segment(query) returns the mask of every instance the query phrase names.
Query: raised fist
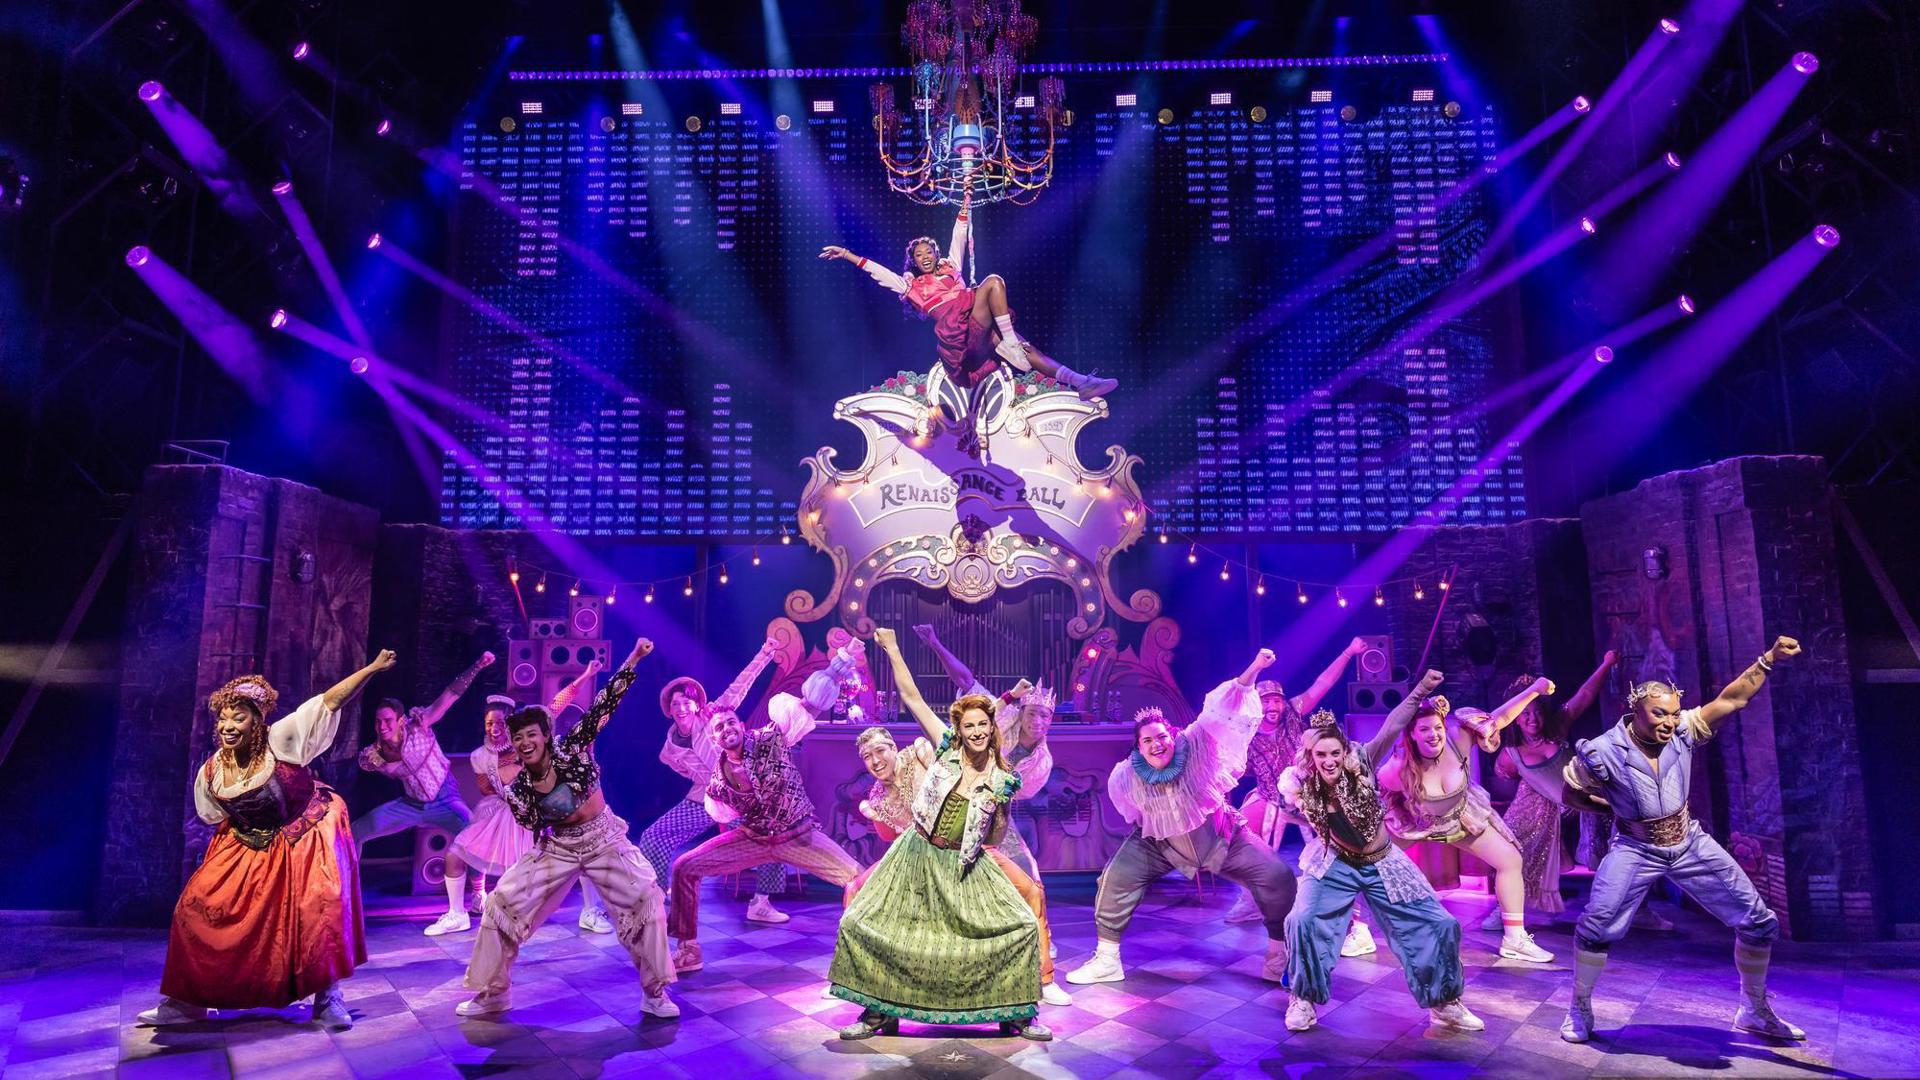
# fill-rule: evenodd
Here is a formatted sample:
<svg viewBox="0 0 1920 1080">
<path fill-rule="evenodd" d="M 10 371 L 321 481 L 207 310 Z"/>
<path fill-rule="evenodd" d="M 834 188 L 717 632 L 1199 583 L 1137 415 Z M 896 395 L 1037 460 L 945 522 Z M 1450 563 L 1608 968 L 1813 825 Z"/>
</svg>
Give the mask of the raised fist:
<svg viewBox="0 0 1920 1080">
<path fill-rule="evenodd" d="M 1253 661 L 1255 667 L 1259 669 L 1265 669 L 1276 662 L 1276 656 L 1272 649 L 1261 648 Z"/>
<path fill-rule="evenodd" d="M 1785 636 L 1780 636 L 1769 651 L 1774 661 L 1797 655 L 1802 652 L 1802 647 L 1796 639 Z"/>
<path fill-rule="evenodd" d="M 1423 694 L 1430 694 L 1441 685 L 1444 680 L 1443 672 L 1429 668 L 1421 678 L 1417 687 Z"/>
<path fill-rule="evenodd" d="M 897 651 L 898 646 L 896 634 L 890 627 L 876 627 L 874 631 L 874 640 L 881 648 L 890 652 Z"/>
<path fill-rule="evenodd" d="M 626 666 L 632 666 L 652 652 L 654 648 L 654 644 L 650 639 L 640 638 L 636 642 L 631 653 L 627 659 Z"/>
<path fill-rule="evenodd" d="M 383 649 L 377 655 L 371 665 L 378 671 L 385 671 L 397 665 L 397 657 L 394 651 L 389 649 Z"/>
<path fill-rule="evenodd" d="M 496 656 L 490 651 L 485 651 L 479 659 L 478 666 L 484 668 L 493 664 L 496 660 Z"/>
</svg>

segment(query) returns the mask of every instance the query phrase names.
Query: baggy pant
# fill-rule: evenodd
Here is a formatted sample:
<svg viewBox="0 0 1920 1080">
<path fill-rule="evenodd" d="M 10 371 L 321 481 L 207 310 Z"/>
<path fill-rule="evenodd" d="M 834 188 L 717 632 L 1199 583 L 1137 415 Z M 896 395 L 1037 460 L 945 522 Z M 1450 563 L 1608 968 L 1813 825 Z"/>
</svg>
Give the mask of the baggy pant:
<svg viewBox="0 0 1920 1080">
<path fill-rule="evenodd" d="M 1364 894 L 1389 945 L 1403 967 L 1410 993 L 1421 1006 L 1429 1008 L 1454 1000 L 1463 993 L 1464 977 L 1460 953 L 1461 926 L 1430 890 L 1412 901 L 1396 901 L 1390 896 L 1377 864 L 1359 867 L 1335 857 L 1320 878 L 1305 876 L 1300 883 L 1298 900 L 1285 924 L 1290 951 L 1289 992 L 1319 1005 L 1329 1001 L 1330 980 L 1348 929 L 1355 897 Z"/>
<path fill-rule="evenodd" d="M 434 799 L 425 803 L 404 797 L 383 803 L 354 819 L 350 825 L 353 836 L 361 848 L 370 840 L 421 826 L 435 827 L 455 836 L 472 821 L 472 813 L 459 796 L 457 785 L 450 774 Z"/>
<path fill-rule="evenodd" d="M 1286 918 L 1294 903 L 1296 888 L 1294 872 L 1247 828 L 1234 828 L 1230 837 L 1223 837 L 1212 824 L 1205 824 L 1188 834 L 1195 846 L 1199 865 L 1247 888 L 1261 912 L 1270 939 L 1282 941 L 1286 932 Z M 1169 857 L 1169 842 L 1147 838 L 1137 829 L 1123 843 L 1100 875 L 1095 903 L 1097 935 L 1101 941 L 1119 942 L 1148 886 L 1178 867 Z"/>
<path fill-rule="evenodd" d="M 1576 926 L 1576 942 L 1582 950 L 1602 952 L 1624 936 L 1649 890 L 1662 876 L 1669 879 L 1750 945 L 1768 946 L 1778 937 L 1778 921 L 1743 870 L 1726 850 L 1694 822 L 1682 844 L 1664 848 L 1618 834 L 1594 873 L 1586 906 Z"/>
<path fill-rule="evenodd" d="M 640 850 L 653 869 L 658 881 L 670 883 L 673 861 L 716 828 L 716 824 L 699 800 L 685 799 L 666 811 L 645 828 L 637 842 Z M 755 893 L 771 896 L 780 893 L 785 888 L 785 870 L 779 863 L 767 863 L 755 868 Z"/>
<path fill-rule="evenodd" d="M 609 810 L 583 825 L 554 828 L 506 872 L 488 898 L 464 983 L 480 1000 L 503 997 L 509 990 L 512 965 L 522 944 L 549 917 L 582 876 L 595 885 L 614 919 L 616 938 L 628 950 L 648 992 L 661 990 L 676 979 L 666 932 L 662 893 L 649 866 L 627 836 L 627 823 Z"/>
<path fill-rule="evenodd" d="M 779 838 L 756 838 L 739 829 L 726 830 L 682 855 L 673 863 L 669 923 L 670 936 L 682 940 L 698 939 L 697 919 L 700 881 L 703 877 L 732 873 L 768 862 L 783 863 L 844 888 L 862 871 L 858 863 L 822 831 L 809 825 Z"/>
</svg>

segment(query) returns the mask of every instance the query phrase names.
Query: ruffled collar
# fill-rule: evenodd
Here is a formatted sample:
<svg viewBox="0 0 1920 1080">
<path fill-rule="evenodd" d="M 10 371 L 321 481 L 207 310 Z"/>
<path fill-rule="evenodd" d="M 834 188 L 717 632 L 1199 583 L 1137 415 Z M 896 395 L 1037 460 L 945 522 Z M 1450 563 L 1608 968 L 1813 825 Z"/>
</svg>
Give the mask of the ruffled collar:
<svg viewBox="0 0 1920 1080">
<path fill-rule="evenodd" d="M 1145 784 L 1171 783 L 1177 781 L 1185 771 L 1188 758 L 1189 744 L 1185 738 L 1177 739 L 1173 757 L 1164 768 L 1154 768 L 1137 748 L 1130 754 L 1130 764 L 1137 777 Z"/>
</svg>

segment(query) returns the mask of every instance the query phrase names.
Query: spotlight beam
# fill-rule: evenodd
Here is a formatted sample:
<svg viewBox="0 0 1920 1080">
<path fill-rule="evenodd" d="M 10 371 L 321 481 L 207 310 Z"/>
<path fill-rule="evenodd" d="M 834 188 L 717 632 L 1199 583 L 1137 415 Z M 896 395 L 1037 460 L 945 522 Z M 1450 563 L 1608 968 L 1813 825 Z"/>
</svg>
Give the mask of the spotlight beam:
<svg viewBox="0 0 1920 1080">
<path fill-rule="evenodd" d="M 182 326 L 218 365 L 243 388 L 256 405 L 272 400 L 269 376 L 272 369 L 250 328 L 179 271 L 146 248 L 136 248 L 143 255 L 136 261 L 131 251 L 127 262 L 141 282 L 178 318 Z"/>
<path fill-rule="evenodd" d="M 354 342 L 364 350 L 373 348 L 371 336 L 346 294 L 344 287 L 311 221 L 290 182 L 275 183 L 272 190 L 333 307 Z"/>
</svg>

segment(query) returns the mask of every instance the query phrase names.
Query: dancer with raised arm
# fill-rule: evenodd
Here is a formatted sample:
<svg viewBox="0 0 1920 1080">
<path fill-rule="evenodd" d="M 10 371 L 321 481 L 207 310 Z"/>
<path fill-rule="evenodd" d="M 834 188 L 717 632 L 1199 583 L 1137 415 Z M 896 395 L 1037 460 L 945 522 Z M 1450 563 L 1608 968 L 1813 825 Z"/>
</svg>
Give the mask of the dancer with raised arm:
<svg viewBox="0 0 1920 1080">
<path fill-rule="evenodd" d="M 708 734 L 718 752 L 705 793 L 705 809 L 723 831 L 677 858 L 673 864 L 669 928 L 678 943 L 672 958 L 679 973 L 695 972 L 705 965 L 697 931 L 700 880 L 770 863 L 785 864 L 844 888 L 860 873 L 860 865 L 823 831 L 791 750 L 814 728 L 820 714 L 833 706 L 840 688 L 858 669 L 862 643 L 856 638 L 834 653 L 826 667 L 807 676 L 800 695 L 778 694 L 768 701 L 769 723 L 749 733 L 733 709 L 718 704 L 706 710 Z"/>
<path fill-rule="evenodd" d="M 1612 944 L 1622 938 L 1652 883 L 1665 876 L 1736 933 L 1735 961 L 1743 998 L 1734 1022 L 1739 1028 L 1777 1039 L 1802 1040 L 1806 1032 L 1777 1015 L 1767 994 L 1767 972 L 1779 922 L 1739 864 L 1688 813 L 1693 752 L 1750 702 L 1777 663 L 1802 653 L 1798 640 L 1782 636 L 1715 698 L 1696 708 L 1682 709 L 1680 689 L 1664 681 L 1640 682 L 1628 694 L 1628 713 L 1603 735 L 1579 742 L 1564 771 L 1570 799 L 1611 808 L 1616 831 L 1613 844 L 1595 872 L 1588 901 L 1576 927 L 1577 959 L 1573 995 L 1560 1035 L 1569 1042 L 1586 1042 L 1596 1033 L 1591 996 Z"/>
<path fill-rule="evenodd" d="M 1323 709 L 1312 715 L 1298 761 L 1282 775 L 1278 792 L 1293 814 L 1313 831 L 1301 860 L 1302 880 L 1299 897 L 1285 923 L 1292 954 L 1286 1027 L 1303 1032 L 1317 1024 L 1317 1006 L 1329 1001 L 1331 979 L 1356 897 L 1364 894 L 1402 968 L 1412 997 L 1429 1011 L 1429 1026 L 1462 1031 L 1482 1031 L 1485 1025 L 1462 1001 L 1464 977 L 1459 948 L 1461 926 L 1442 906 L 1428 880 L 1389 836 L 1384 826 L 1380 782 L 1371 763 L 1388 752 L 1421 703 L 1442 683 L 1441 672 L 1429 670 L 1404 700 L 1387 715 L 1379 732 L 1364 745 L 1351 741 L 1330 712 Z"/>
<path fill-rule="evenodd" d="M 956 217 L 947 254 L 943 258 L 934 238 L 922 236 L 907 243 L 905 264 L 899 273 L 836 245 L 824 246 L 819 258 L 849 261 L 901 298 L 902 303 L 921 318 L 933 321 L 939 359 L 957 385 L 969 389 L 983 381 L 991 371 L 996 357 L 1023 371 L 1033 370 L 1077 391 L 1085 399 L 1102 396 L 1118 388 L 1117 380 L 1080 374 L 1045 354 L 1015 331 L 1004 278 L 992 273 L 974 287 L 967 286 L 959 270 L 968 243 L 970 208 L 964 204 Z"/>
<path fill-rule="evenodd" d="M 507 718 L 520 707 L 512 697 L 491 694 L 485 701 L 482 744 L 470 753 L 469 762 L 482 796 L 469 825 L 454 837 L 446 854 L 444 882 L 450 909 L 424 930 L 425 936 L 437 936 L 469 930 L 473 923 L 464 897 L 468 873 L 475 873 L 479 909 L 484 912 L 487 876 L 500 877 L 533 845 L 533 832 L 519 823 L 500 794 L 521 771 L 507 728 Z M 583 876 L 580 881 L 584 897 L 580 922 L 583 929 L 611 934 L 613 927 L 591 883 Z M 575 701 L 582 688 L 589 685 L 600 668 L 595 659 L 582 674 L 557 693 L 547 708 L 556 719 Z"/>
<path fill-rule="evenodd" d="M 592 880 L 614 915 L 617 936 L 642 976 L 642 1012 L 659 1018 L 676 1018 L 680 1011 L 665 990 L 676 979 L 670 959 L 661 891 L 649 866 L 627 836 L 627 824 L 607 807 L 593 745 L 635 679 L 635 665 L 653 650 L 652 642 L 642 637 L 573 729 L 555 742 L 551 715 L 539 705 L 512 713 L 506 723 L 522 770 L 500 793 L 518 821 L 535 834 L 534 846 L 506 872 L 489 898 L 463 984 L 477 995 L 455 1008 L 460 1017 L 488 1017 L 510 1009 L 511 969 L 521 947 L 582 876 Z"/>
<path fill-rule="evenodd" d="M 1095 906 L 1098 943 L 1093 957 L 1066 977 L 1078 985 L 1124 979 L 1120 941 L 1148 887 L 1174 869 L 1191 879 L 1204 869 L 1240 884 L 1252 893 L 1263 915 L 1269 938 L 1261 976 L 1273 982 L 1284 982 L 1286 967 L 1285 920 L 1295 898 L 1294 872 L 1252 833 L 1228 799 L 1245 768 L 1247 748 L 1260 719 L 1255 680 L 1275 659 L 1273 651 L 1262 648 L 1242 674 L 1208 693 L 1197 719 L 1182 730 L 1173 726 L 1158 708 L 1142 709 L 1135 717 L 1136 750 L 1113 767 L 1107 786 L 1108 798 L 1133 828 L 1100 875 Z"/>
<path fill-rule="evenodd" d="M 1533 681 L 1490 714 L 1478 709 L 1451 710 L 1446 698 L 1436 695 L 1422 702 L 1412 723 L 1400 736 L 1400 755 L 1379 769 L 1380 784 L 1385 798 L 1386 828 L 1396 842 L 1403 845 L 1424 841 L 1445 844 L 1470 853 L 1493 868 L 1496 899 L 1502 915 L 1503 935 L 1498 950 L 1501 957 L 1535 963 L 1550 963 L 1554 955 L 1539 947 L 1525 930 L 1523 862 L 1517 842 L 1503 819 L 1493 810 L 1488 792 L 1470 777 L 1467 757 L 1475 744 L 1490 752 L 1499 749 L 1499 733 L 1537 697 L 1554 693 L 1554 684 L 1542 677 Z"/>
<path fill-rule="evenodd" d="M 912 828 L 887 850 L 842 915 L 829 974 L 834 995 L 864 1007 L 860 1019 L 839 1033 L 847 1040 L 897 1032 L 900 1018 L 935 1024 L 999 1023 L 1002 1032 L 1044 1042 L 1052 1033 L 1035 1019 L 1048 966 L 1041 920 L 1014 880 L 1019 870 L 993 847 L 1007 828 L 1007 806 L 1021 782 L 1004 756 L 992 698 L 969 695 L 956 700 L 943 721 L 925 702 L 889 628 L 878 628 L 874 638 L 890 662 L 901 700 L 926 735 L 900 757 L 912 756 L 921 779 L 912 801 Z"/>
<path fill-rule="evenodd" d="M 659 756 L 661 761 L 691 783 L 685 798 L 646 826 L 637 843 L 662 883 L 670 883 L 674 860 L 713 833 L 717 823 L 707 810 L 705 799 L 719 753 L 711 740 L 709 702 L 702 683 L 690 676 L 681 676 L 668 682 L 660 694 L 661 709 L 670 722 Z M 753 868 L 755 886 L 745 916 L 748 921 L 771 924 L 786 923 L 790 916 L 774 908 L 771 897 L 785 888 L 785 868 L 776 861 Z M 769 638 L 714 704 L 714 708 L 737 714 L 753 684 L 777 652 L 777 644 Z"/>
<path fill-rule="evenodd" d="M 344 801 L 306 767 L 332 747 L 342 710 L 375 673 L 394 667 L 395 653 L 383 649 L 373 661 L 285 717 L 268 724 L 279 695 L 261 674 L 237 677 L 209 696 L 216 751 L 195 774 L 193 795 L 197 816 L 217 829 L 201 861 L 186 882 L 173 913 L 158 1005 L 139 1014 L 140 1025 L 156 1026 L 204 1020 L 209 1009 L 279 1007 L 311 997 L 313 1021 L 339 1031 L 353 1025 L 338 983 L 367 961 L 358 874 L 358 854 Z"/>
</svg>

